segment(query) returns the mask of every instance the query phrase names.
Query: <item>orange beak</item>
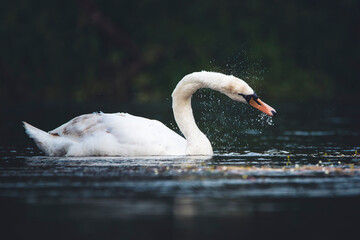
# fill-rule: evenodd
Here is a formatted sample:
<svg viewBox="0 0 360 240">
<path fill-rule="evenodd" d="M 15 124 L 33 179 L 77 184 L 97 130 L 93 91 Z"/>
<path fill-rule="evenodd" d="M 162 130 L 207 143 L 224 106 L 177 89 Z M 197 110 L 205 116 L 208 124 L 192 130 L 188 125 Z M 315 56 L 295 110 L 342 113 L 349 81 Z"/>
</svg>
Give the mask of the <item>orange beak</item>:
<svg viewBox="0 0 360 240">
<path fill-rule="evenodd" d="M 250 105 L 256 108 L 261 111 L 270 116 L 275 116 L 276 114 L 276 113 L 275 109 L 274 109 L 265 103 L 263 102 L 258 98 L 257 99 L 251 98 L 249 102 Z"/>
</svg>

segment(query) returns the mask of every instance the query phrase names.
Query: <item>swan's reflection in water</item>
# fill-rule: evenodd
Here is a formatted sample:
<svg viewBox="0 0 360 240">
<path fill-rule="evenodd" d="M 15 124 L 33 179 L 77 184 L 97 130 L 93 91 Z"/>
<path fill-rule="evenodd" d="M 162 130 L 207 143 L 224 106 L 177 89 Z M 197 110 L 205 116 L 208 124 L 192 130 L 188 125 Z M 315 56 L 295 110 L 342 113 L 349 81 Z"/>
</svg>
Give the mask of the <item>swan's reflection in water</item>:
<svg viewBox="0 0 360 240">
<path fill-rule="evenodd" d="M 99 157 L 95 156 L 87 157 L 55 157 L 37 156 L 32 157 L 26 157 L 27 164 L 32 165 L 50 165 L 63 164 L 69 166 L 108 166 L 131 167 L 138 167 L 142 166 L 149 167 L 170 166 L 177 167 L 200 166 L 207 162 L 212 160 L 212 156 L 163 156 L 129 157 Z"/>
<path fill-rule="evenodd" d="M 124 218 L 142 215 L 151 215 L 172 214 L 179 217 L 202 215 L 243 214 L 244 210 L 252 212 L 253 208 L 248 200 L 254 198 L 286 198 L 343 197 L 360 196 L 360 168 L 352 163 L 354 157 L 350 155 L 341 157 L 341 163 L 338 156 L 327 156 L 319 166 L 319 154 L 304 161 L 304 153 L 292 154 L 288 164 L 285 160 L 289 153 L 282 151 L 266 151 L 262 153 L 241 153 L 218 154 L 213 157 L 199 156 L 156 157 L 90 157 L 68 158 L 40 157 L 36 156 L 25 158 L 21 169 L 15 173 L 19 181 L 1 184 L 3 190 L 1 194 L 35 199 L 40 201 L 45 199 L 53 201 L 80 202 L 90 205 L 94 204 L 109 214 L 122 213 L 117 217 Z M 270 204 L 266 207 L 269 211 L 279 206 Z M 11 171 L 1 173 L 11 175 Z M 119 210 L 114 212 L 111 206 Z"/>
<path fill-rule="evenodd" d="M 313 219 L 307 226 L 319 226 L 323 229 L 346 212 L 349 220 L 360 213 L 357 204 L 360 194 L 360 180 L 359 167 L 356 163 L 357 158 L 352 151 L 335 152 L 325 155 L 312 149 L 289 152 L 282 150 L 269 149 L 265 151 L 249 152 L 217 153 L 212 157 L 189 157 L 185 156 L 133 158 L 123 157 L 49 157 L 37 156 L 10 158 L 2 158 L 0 164 L 2 181 L 0 185 L 0 199 L 11 199 L 0 207 L 4 216 L 8 216 L 5 222 L 16 222 L 36 216 L 39 224 L 32 224 L 24 220 L 23 225 L 29 226 L 37 232 L 43 232 L 43 225 L 53 229 L 69 229 L 76 234 L 90 233 L 99 240 L 108 229 L 129 239 L 136 235 L 139 239 L 146 239 L 136 228 L 145 232 L 162 233 L 157 239 L 199 239 L 199 234 L 208 236 L 208 239 L 219 239 L 225 233 L 224 240 L 237 237 L 238 228 L 246 236 L 263 236 L 268 234 L 256 231 L 259 225 L 256 220 L 259 216 L 267 232 L 278 228 L 279 224 L 291 230 L 292 223 L 300 218 L 306 225 L 310 211 Z M 325 221 L 323 216 L 324 209 L 332 209 Z M 346 226 L 357 221 L 350 220 L 341 224 Z M 14 209 L 19 209 L 17 215 L 12 216 Z"/>
</svg>

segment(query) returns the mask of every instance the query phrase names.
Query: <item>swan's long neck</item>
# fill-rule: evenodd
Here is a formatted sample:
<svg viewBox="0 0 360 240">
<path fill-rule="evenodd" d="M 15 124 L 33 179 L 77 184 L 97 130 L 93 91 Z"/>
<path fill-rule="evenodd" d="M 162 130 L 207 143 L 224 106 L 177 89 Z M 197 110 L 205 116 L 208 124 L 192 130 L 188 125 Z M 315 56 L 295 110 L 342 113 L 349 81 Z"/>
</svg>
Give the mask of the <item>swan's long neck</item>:
<svg viewBox="0 0 360 240">
<path fill-rule="evenodd" d="M 213 153 L 212 147 L 210 142 L 206 136 L 200 130 L 196 124 L 193 114 L 191 106 L 191 95 L 201 88 L 210 88 L 218 91 L 222 90 L 220 84 L 222 80 L 218 78 L 224 78 L 227 76 L 219 73 L 207 72 L 196 72 L 198 73 L 193 73 L 186 76 L 178 83 L 175 89 L 172 94 L 173 102 L 173 109 L 175 120 L 181 131 L 184 135 L 187 141 L 187 145 L 186 152 L 187 155 L 212 155 Z"/>
</svg>

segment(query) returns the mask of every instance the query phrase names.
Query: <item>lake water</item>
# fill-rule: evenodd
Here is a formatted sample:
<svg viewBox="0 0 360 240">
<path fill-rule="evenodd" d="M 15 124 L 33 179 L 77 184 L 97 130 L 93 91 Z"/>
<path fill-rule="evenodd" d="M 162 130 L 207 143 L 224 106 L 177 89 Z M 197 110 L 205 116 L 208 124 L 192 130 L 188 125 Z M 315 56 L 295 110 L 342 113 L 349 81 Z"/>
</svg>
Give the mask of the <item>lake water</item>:
<svg viewBox="0 0 360 240">
<path fill-rule="evenodd" d="M 114 106 L 95 104 L 85 106 L 57 104 L 38 105 L 26 104 L 3 108 L 1 113 L 0 168 L 0 226 L 3 239 L 205 239 L 257 239 L 266 237 L 272 239 L 334 238 L 347 239 L 356 235 L 360 216 L 360 154 L 360 113 L 356 106 L 325 103 L 287 103 L 271 104 L 279 113 L 273 120 L 246 106 L 222 99 L 209 104 L 204 102 L 194 106 L 195 115 L 201 129 L 207 134 L 213 145 L 216 154 L 211 158 L 201 157 L 163 157 L 141 158 L 107 157 L 85 157 L 81 158 L 45 157 L 22 131 L 21 120 L 25 120 L 45 130 L 50 130 L 80 114 L 96 111 L 113 112 L 121 110 L 147 117 L 158 119 L 175 129 L 169 102 L 158 104 Z"/>
</svg>

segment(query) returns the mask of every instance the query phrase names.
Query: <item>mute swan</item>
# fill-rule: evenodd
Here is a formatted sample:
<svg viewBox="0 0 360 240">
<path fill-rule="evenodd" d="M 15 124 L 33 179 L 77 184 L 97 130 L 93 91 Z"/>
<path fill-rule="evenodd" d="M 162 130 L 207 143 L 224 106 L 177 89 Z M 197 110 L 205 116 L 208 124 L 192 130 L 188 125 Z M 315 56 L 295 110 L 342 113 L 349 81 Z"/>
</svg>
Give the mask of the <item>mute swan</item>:
<svg viewBox="0 0 360 240">
<path fill-rule="evenodd" d="M 36 128 L 23 121 L 26 132 L 29 136 L 34 139 L 35 143 L 46 155 L 53 156 L 89 156 L 93 155 L 100 156 L 139 156 L 162 155 L 213 155 L 212 147 L 207 137 L 200 131 L 195 122 L 191 106 L 191 97 L 199 88 L 209 88 L 223 93 L 232 99 L 240 102 L 247 103 L 272 117 L 276 114 L 275 110 L 260 100 L 249 85 L 241 79 L 220 73 L 203 71 L 201 72 L 196 72 L 186 75 L 177 85 L 172 94 L 173 103 L 172 104 L 175 120 L 179 127 L 185 138 L 179 135 L 167 127 L 161 122 L 131 115 L 126 113 L 115 113 L 111 114 L 101 113 L 85 114 L 75 118 L 48 133 Z"/>
</svg>

